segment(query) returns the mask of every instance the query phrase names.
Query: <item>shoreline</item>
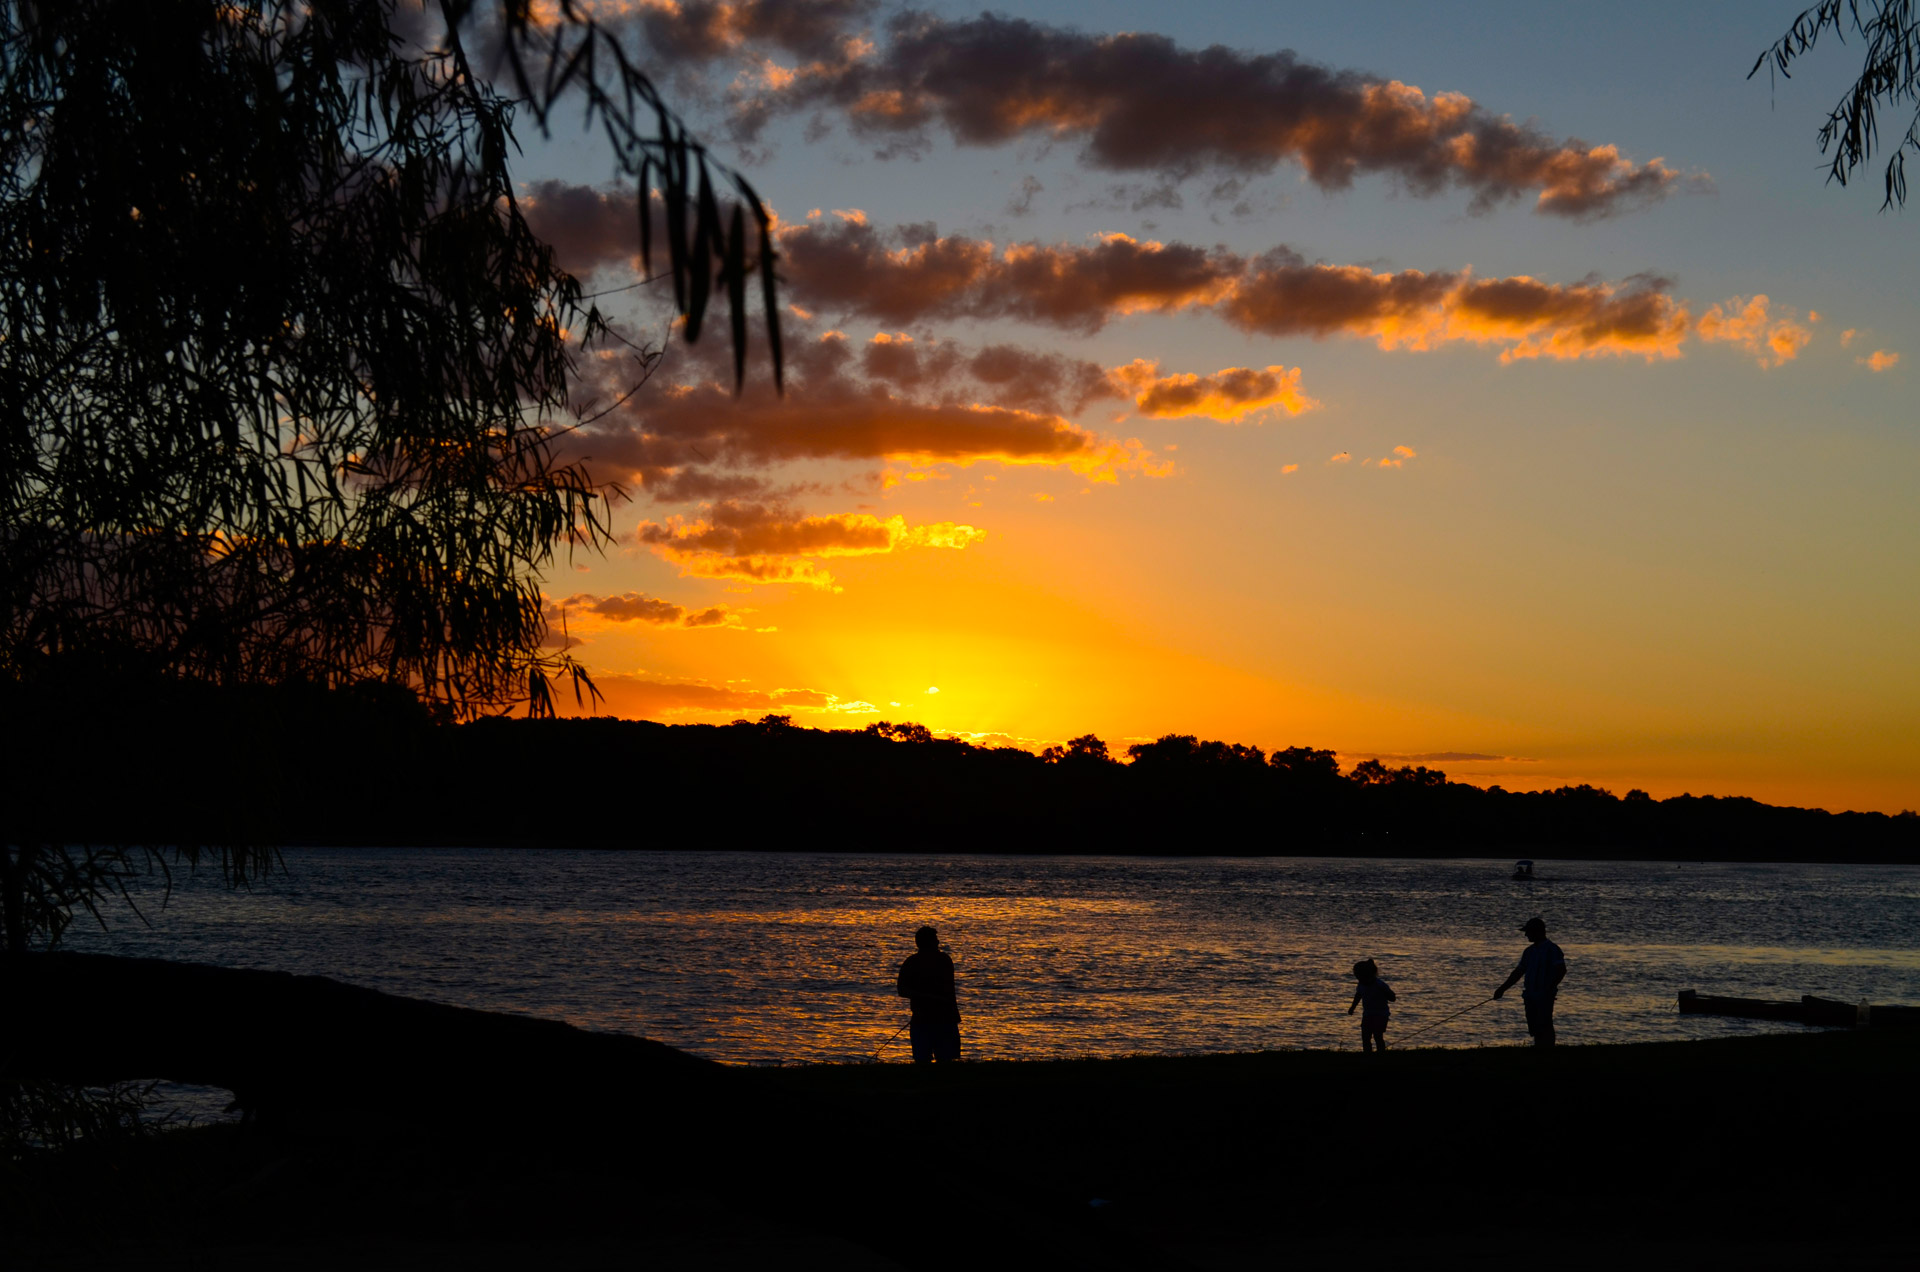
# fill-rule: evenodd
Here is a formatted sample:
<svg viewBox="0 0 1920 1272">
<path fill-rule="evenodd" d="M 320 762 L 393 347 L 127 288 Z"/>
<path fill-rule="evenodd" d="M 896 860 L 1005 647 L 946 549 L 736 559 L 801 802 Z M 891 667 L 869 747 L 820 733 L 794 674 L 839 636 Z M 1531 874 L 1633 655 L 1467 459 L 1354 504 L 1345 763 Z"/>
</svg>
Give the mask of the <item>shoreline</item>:
<svg viewBox="0 0 1920 1272">
<path fill-rule="evenodd" d="M 1230 1268 L 1300 1259 L 1319 1266 L 1363 1249 L 1427 1263 L 1482 1262 L 1539 1247 L 1572 1266 L 1617 1266 L 1622 1258 L 1682 1256 L 1757 1266 L 1904 1266 L 1912 1249 L 1893 1225 L 1853 1223 L 1847 1216 L 1902 1214 L 1916 1177 L 1905 1148 L 1920 1131 L 1920 1033 L 1805 1029 L 1756 1037 L 1566 1046 L 1412 1047 L 1380 1055 L 1320 1050 L 961 1063 L 722 1066 L 635 1039 L 421 1004 L 458 1039 L 451 1051 L 418 1056 L 349 1046 L 303 1078 L 338 1088 L 248 1126 L 215 1125 L 78 1150 L 14 1174 L 2 1214 L 19 1267 L 409 1267 L 456 1260 L 469 1267 L 681 1266 Z M 1512 1188 L 1543 1168 L 1555 1183 L 1543 1201 L 1512 1208 Z M 1835 1168 L 1893 1145 L 1892 1169 Z M 358 1092 L 388 1097 L 356 1114 L 339 1101 Z M 1378 1197 L 1381 1222 L 1357 1223 L 1356 1202 Z M 332 1066 L 357 1057 L 374 1068 L 370 1081 Z M 391 1013 L 370 991 L 349 991 L 347 1000 Z"/>
<path fill-rule="evenodd" d="M 324 842 L 315 840 L 283 843 L 278 852 L 546 852 L 627 853 L 661 855 L 762 857 L 769 856 L 891 858 L 937 857 L 1005 859 L 1049 858 L 1179 861 L 1382 861 L 1487 863 L 1507 871 L 1520 856 L 1551 866 L 1583 864 L 1671 866 L 1728 865 L 1833 867 L 1846 866 L 1904 869 L 1920 867 L 1920 857 L 1859 859 L 1765 856 L 1667 855 L 1663 856 L 1593 855 L 1593 844 L 1565 845 L 1571 855 L 1555 855 L 1556 844 L 1523 847 L 1515 854 L 1479 855 L 1459 851 L 1458 843 L 1435 844 L 1432 851 L 1402 851 L 1406 844 L 1380 850 L 1296 851 L 1173 852 L 1113 847 L 1079 850 L 1056 848 L 953 848 L 938 844 L 919 849 L 831 849 L 743 846 L 720 848 L 692 848 L 608 841 L 438 842 Z M 1563 880 L 1544 874 L 1522 881 L 1502 873 L 1499 882 L 1552 885 Z"/>
</svg>

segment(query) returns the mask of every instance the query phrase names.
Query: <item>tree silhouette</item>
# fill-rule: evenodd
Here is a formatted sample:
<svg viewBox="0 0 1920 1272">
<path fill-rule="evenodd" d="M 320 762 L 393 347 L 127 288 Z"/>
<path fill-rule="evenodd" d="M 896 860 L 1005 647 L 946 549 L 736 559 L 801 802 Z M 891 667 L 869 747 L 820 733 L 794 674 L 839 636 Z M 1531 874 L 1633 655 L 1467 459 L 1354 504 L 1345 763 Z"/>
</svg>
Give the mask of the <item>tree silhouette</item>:
<svg viewBox="0 0 1920 1272">
<path fill-rule="evenodd" d="M 1350 775 L 1350 780 L 1358 785 L 1382 786 L 1392 782 L 1392 773 L 1382 761 L 1377 758 L 1372 758 L 1358 763 Z"/>
<path fill-rule="evenodd" d="M 939 740 L 928 727 L 920 723 L 879 721 L 867 726 L 864 733 L 901 742 L 920 744 L 929 744 Z"/>
<path fill-rule="evenodd" d="M 618 168 L 664 196 L 664 242 L 637 223 L 642 260 L 665 258 L 686 338 L 695 339 L 719 291 L 728 297 L 736 376 L 745 375 L 747 285 L 757 275 L 776 380 L 781 370 L 769 215 L 744 178 L 713 162 L 584 4 L 449 0 L 425 8 L 398 0 L 0 0 L 0 591 L 0 689 L 15 719 L 50 686 L 169 683 L 402 687 L 450 718 L 526 703 L 533 714 L 551 714 L 555 679 L 591 691 L 572 659 L 546 648 L 539 578 L 558 546 L 594 548 L 607 539 L 605 492 L 555 454 L 556 439 L 573 423 L 570 380 L 578 351 L 616 336 L 520 214 L 511 169 L 519 117 L 543 129 L 570 110 L 601 130 Z M 128 858 L 61 847 L 56 826 L 39 845 L 10 832 L 0 882 L 10 949 L 102 893 Z M 242 873 L 266 859 L 245 847 L 222 861 Z M 716 180 L 740 196 L 723 215 Z"/>
<path fill-rule="evenodd" d="M 1303 747 L 1290 747 L 1274 751 L 1269 758 L 1269 765 L 1291 783 L 1302 785 L 1331 783 L 1340 777 L 1339 765 L 1334 750 Z"/>
<path fill-rule="evenodd" d="M 1913 106 L 1914 114 L 1888 156 L 1884 173 L 1884 207 L 1906 203 L 1905 151 L 1920 151 L 1920 5 L 1911 0 L 1823 0 L 1797 16 L 1788 32 L 1759 55 L 1747 78 L 1770 64 L 1770 72 L 1790 78 L 1792 65 L 1811 52 L 1821 37 L 1829 32 L 1843 43 L 1850 28 L 1863 44 L 1862 71 L 1830 113 L 1817 138 L 1822 155 L 1831 154 L 1827 177 L 1844 187 L 1858 167 L 1869 162 L 1882 143 L 1878 110 Z"/>
<path fill-rule="evenodd" d="M 1265 754 L 1257 747 L 1211 740 L 1202 741 L 1191 735 L 1175 735 L 1169 734 L 1152 742 L 1131 745 L 1127 750 L 1135 766 L 1144 765 L 1147 770 L 1181 771 L 1246 772 L 1263 768 L 1266 762 Z"/>
<path fill-rule="evenodd" d="M 1081 765 L 1100 765 L 1114 763 L 1107 744 L 1096 735 L 1088 734 L 1069 739 L 1064 746 L 1050 746 L 1041 751 L 1041 759 L 1048 764 L 1066 763 Z"/>
</svg>

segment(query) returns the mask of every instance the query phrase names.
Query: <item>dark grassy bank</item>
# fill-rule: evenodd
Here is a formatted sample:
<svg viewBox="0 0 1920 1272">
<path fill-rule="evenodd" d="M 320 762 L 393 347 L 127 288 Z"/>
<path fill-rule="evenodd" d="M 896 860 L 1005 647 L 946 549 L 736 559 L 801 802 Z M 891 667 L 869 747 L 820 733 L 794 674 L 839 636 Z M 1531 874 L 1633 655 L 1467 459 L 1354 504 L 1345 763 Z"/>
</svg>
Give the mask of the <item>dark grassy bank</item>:
<svg viewBox="0 0 1920 1272">
<path fill-rule="evenodd" d="M 1283 855 L 1544 855 L 1653 860 L 1920 862 L 1920 817 L 1771 806 L 1751 799 L 1683 795 L 1663 800 L 1583 786 L 1523 793 L 1450 782 L 1439 769 L 1368 761 L 1342 770 L 1332 752 L 1301 745 L 1276 752 L 1177 735 L 1132 748 L 1129 764 L 1086 737 L 1044 756 L 935 737 L 916 724 L 827 731 L 793 726 L 781 716 L 717 727 L 599 719 L 438 723 L 406 693 L 332 693 L 294 688 L 237 692 L 145 683 L 123 691 L 13 688 L 0 706 L 36 744 L 2 775 L 19 842 L 542 845 L 648 848 L 716 845 L 770 851 L 844 846 L 847 825 L 859 826 L 863 850 Z M 740 809 L 840 809 L 832 820 L 734 818 L 716 840 L 715 809 Z M 569 790 L 594 793 L 555 812 Z"/>
<path fill-rule="evenodd" d="M 572 1083 L 544 1074 L 534 1086 L 482 1050 L 466 1060 L 493 1084 L 459 1119 L 345 1116 L 204 1128 L 45 1160 L 6 1179 L 4 1214 L 11 1267 L 50 1267 L 581 1267 L 683 1266 L 1219 1268 L 1402 1260 L 1426 1266 L 1507 1261 L 1612 1268 L 1631 1258 L 1746 1266 L 1911 1266 L 1913 1241 L 1904 1217 L 1914 1191 L 1916 1034 L 1798 1033 L 1709 1043 L 1391 1053 L 1271 1053 L 1195 1058 L 964 1065 L 928 1071 L 901 1065 L 744 1070 L 666 1067 Z"/>
</svg>

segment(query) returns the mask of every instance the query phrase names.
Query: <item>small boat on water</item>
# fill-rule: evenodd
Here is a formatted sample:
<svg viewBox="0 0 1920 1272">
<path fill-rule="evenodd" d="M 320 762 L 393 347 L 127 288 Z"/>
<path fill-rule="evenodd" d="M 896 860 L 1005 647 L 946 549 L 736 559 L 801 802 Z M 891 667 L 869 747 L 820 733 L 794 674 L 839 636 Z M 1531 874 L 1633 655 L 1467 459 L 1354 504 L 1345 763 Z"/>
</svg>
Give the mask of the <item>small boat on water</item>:
<svg viewBox="0 0 1920 1272">
<path fill-rule="evenodd" d="M 1535 878 L 1534 873 L 1534 864 L 1532 860 L 1523 859 L 1515 863 L 1514 873 L 1509 877 L 1515 881 L 1531 881 Z"/>
<path fill-rule="evenodd" d="M 1679 991 L 1679 1011 L 1684 1014 L 1707 1014 L 1752 1019 L 1776 1020 L 1825 1027 L 1892 1029 L 1920 1029 L 1920 1006 L 1875 1006 L 1864 1003 L 1854 1004 L 1805 994 L 1798 1002 L 1701 995 L 1692 990 Z"/>
</svg>

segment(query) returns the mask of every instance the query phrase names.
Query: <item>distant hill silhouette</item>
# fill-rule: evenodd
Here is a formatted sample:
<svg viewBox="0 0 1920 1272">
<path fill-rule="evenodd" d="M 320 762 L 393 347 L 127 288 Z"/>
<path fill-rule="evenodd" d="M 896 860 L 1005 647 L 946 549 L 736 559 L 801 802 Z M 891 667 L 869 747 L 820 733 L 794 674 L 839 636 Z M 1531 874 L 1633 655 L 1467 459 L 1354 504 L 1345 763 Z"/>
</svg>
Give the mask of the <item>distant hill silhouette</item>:
<svg viewBox="0 0 1920 1272">
<path fill-rule="evenodd" d="M 1770 806 L 1748 798 L 1621 796 L 1587 785 L 1524 794 L 1451 782 L 1438 770 L 1368 761 L 1343 774 L 1331 751 L 1295 747 L 1273 753 L 1176 734 L 1130 748 L 1131 763 L 1116 762 L 1088 735 L 1042 755 L 937 737 L 921 725 L 882 723 L 858 730 L 809 730 L 777 715 L 718 727 L 599 719 L 437 722 L 408 697 L 282 689 L 230 695 L 180 684 L 170 689 L 10 701 L 10 714 L 38 744 L 8 773 L 17 830 L 58 842 L 248 841 L 279 844 L 577 846 L 655 849 L 961 851 L 1207 855 L 1551 855 L 1656 859 L 1920 862 L 1920 817 Z"/>
</svg>

